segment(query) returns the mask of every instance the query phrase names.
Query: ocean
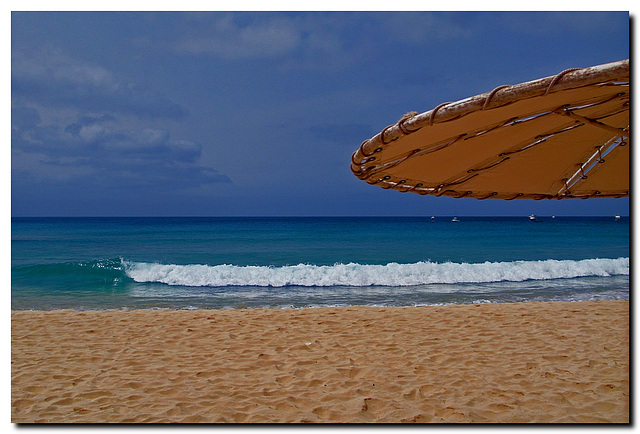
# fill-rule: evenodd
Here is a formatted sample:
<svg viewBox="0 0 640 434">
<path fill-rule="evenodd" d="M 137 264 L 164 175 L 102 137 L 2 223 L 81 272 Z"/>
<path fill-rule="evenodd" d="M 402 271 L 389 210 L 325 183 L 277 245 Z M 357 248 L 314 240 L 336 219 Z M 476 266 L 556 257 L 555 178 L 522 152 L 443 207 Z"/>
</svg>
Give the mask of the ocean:
<svg viewBox="0 0 640 434">
<path fill-rule="evenodd" d="M 572 301 L 629 298 L 629 218 L 604 217 L 543 217 L 534 222 L 525 217 L 460 217 L 454 224 L 451 217 L 431 217 L 215 218 L 188 217 L 184 218 L 13 218 L 11 228 L 11 304 L 13 310 L 97 309 L 297 308 L 358 305 L 379 306 L 404 306 L 541 301 Z"/>
</svg>

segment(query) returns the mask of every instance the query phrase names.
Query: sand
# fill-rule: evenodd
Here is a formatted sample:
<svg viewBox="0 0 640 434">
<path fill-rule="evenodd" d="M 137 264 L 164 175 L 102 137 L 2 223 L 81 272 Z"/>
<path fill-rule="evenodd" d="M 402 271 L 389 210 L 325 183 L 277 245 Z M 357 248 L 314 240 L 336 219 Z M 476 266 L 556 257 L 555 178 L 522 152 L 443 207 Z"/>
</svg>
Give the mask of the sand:
<svg viewBox="0 0 640 434">
<path fill-rule="evenodd" d="M 151 311 L 12 311 L 12 422 L 90 423 L 143 422 L 209 423 L 336 422 L 363 423 L 440 422 L 513 423 L 544 422 L 562 423 L 629 422 L 629 303 L 625 301 L 597 301 L 436 306 L 399 308 L 363 307 L 348 308 Z"/>
</svg>

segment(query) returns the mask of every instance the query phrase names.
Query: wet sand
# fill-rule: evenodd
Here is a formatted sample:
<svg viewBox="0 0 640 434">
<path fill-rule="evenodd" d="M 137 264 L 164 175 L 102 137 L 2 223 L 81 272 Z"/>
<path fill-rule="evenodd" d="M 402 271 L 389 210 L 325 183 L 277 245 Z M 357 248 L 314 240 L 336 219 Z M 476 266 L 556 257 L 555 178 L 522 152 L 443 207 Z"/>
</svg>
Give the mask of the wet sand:
<svg viewBox="0 0 640 434">
<path fill-rule="evenodd" d="M 492 423 L 565 422 L 572 423 L 629 422 L 629 301 L 598 301 L 435 306 L 431 307 L 352 307 L 344 308 L 219 310 L 49 311 L 11 311 L 12 322 L 12 423 L 222 422 L 249 423 L 300 422 L 392 423 L 411 422 L 455 423 L 460 422 Z"/>
</svg>

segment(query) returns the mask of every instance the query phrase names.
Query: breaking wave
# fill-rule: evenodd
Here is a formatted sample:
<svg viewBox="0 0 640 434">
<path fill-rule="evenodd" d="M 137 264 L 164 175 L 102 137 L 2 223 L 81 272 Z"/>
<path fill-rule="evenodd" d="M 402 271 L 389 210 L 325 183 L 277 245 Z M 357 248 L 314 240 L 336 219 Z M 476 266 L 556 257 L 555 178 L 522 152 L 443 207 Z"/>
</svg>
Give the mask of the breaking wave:
<svg viewBox="0 0 640 434">
<path fill-rule="evenodd" d="M 149 283 L 155 282 L 178 286 L 208 286 L 215 287 L 238 286 L 280 287 L 293 286 L 409 286 L 431 284 L 478 283 L 501 282 L 519 282 L 529 280 L 546 280 L 596 276 L 629 275 L 629 258 L 611 259 L 555 260 L 470 263 L 440 263 L 427 261 L 407 264 L 390 263 L 385 265 L 372 265 L 352 263 L 326 266 L 303 264 L 288 266 L 247 266 L 225 265 L 181 265 L 122 261 L 125 274 L 136 282 Z"/>
</svg>

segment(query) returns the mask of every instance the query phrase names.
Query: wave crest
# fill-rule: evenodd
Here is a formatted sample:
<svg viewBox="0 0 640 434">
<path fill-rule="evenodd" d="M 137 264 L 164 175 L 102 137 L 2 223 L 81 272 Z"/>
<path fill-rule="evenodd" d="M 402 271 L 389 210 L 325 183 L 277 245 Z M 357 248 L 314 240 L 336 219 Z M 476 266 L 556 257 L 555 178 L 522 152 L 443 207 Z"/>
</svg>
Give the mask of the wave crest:
<svg viewBox="0 0 640 434">
<path fill-rule="evenodd" d="M 352 263 L 324 266 L 304 264 L 277 267 L 265 266 L 207 265 L 181 265 L 123 261 L 124 269 L 127 276 L 137 282 L 155 282 L 179 286 L 210 286 L 215 287 L 238 286 L 282 287 L 289 286 L 409 286 L 430 284 L 482 283 L 508 281 L 543 280 L 596 276 L 629 275 L 629 258 L 611 259 L 555 260 L 470 263 L 440 263 L 427 261 L 408 264 L 391 263 L 384 265 L 372 265 Z"/>
</svg>

